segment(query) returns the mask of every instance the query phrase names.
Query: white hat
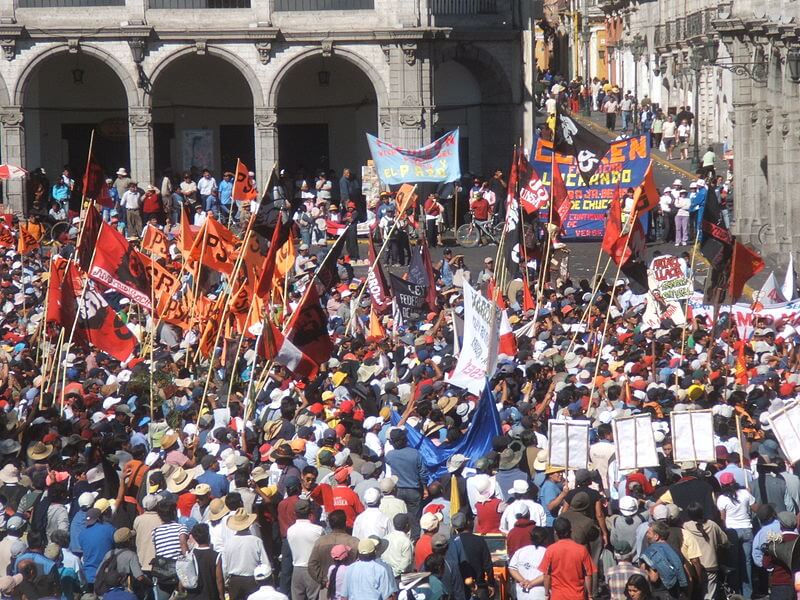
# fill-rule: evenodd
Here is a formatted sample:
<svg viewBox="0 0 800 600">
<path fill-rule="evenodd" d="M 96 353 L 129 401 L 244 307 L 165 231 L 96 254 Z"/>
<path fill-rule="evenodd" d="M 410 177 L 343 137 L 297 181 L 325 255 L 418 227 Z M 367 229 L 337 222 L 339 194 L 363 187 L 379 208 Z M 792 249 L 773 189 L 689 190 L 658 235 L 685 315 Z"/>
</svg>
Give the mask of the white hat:
<svg viewBox="0 0 800 600">
<path fill-rule="evenodd" d="M 638 508 L 638 501 L 634 497 L 630 496 L 623 496 L 619 501 L 619 507 L 620 513 L 624 516 L 632 516 L 637 512 Z"/>
<path fill-rule="evenodd" d="M 122 398 L 116 397 L 107 397 L 103 402 L 102 406 L 104 410 L 108 410 L 112 407 L 120 403 Z"/>
<path fill-rule="evenodd" d="M 272 574 L 272 568 L 267 564 L 262 564 L 255 567 L 253 574 L 254 579 L 257 581 L 261 581 L 268 580 Z"/>
<path fill-rule="evenodd" d="M 98 495 L 98 492 L 85 492 L 79 495 L 78 504 L 80 508 L 90 508 L 93 506 L 96 499 Z"/>
<path fill-rule="evenodd" d="M 374 487 L 372 487 L 365 490 L 364 495 L 364 501 L 366 505 L 372 506 L 378 504 L 381 498 L 381 493 L 379 489 Z"/>
<path fill-rule="evenodd" d="M 116 172 L 117 175 L 120 176 L 127 176 L 128 174 L 126 169 L 122 167 L 120 167 Z"/>
<path fill-rule="evenodd" d="M 672 186 L 683 186 L 681 179 L 675 179 L 673 182 Z"/>
<path fill-rule="evenodd" d="M 87 480 L 89 484 L 92 484 L 101 481 L 105 478 L 105 474 L 103 470 L 102 466 L 99 465 L 89 470 L 86 473 Z"/>
<path fill-rule="evenodd" d="M 519 479 L 514 481 L 512 487 L 506 492 L 510 495 L 515 494 L 524 494 L 528 492 L 529 488 L 528 482 L 524 480 Z"/>
<path fill-rule="evenodd" d="M 364 420 L 363 425 L 364 430 L 368 431 L 377 425 L 382 422 L 379 418 L 374 416 L 370 416 Z"/>
</svg>

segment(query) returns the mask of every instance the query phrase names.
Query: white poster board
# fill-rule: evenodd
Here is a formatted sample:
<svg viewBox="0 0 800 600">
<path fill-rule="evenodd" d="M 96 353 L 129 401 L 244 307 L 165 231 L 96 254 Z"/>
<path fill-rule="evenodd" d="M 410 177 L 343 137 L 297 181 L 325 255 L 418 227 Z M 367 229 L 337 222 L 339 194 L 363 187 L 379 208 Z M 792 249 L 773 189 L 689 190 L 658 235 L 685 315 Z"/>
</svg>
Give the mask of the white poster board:
<svg viewBox="0 0 800 600">
<path fill-rule="evenodd" d="M 655 467 L 659 465 L 658 456 L 652 428 L 652 418 L 650 414 L 640 414 L 629 417 L 616 418 L 612 420 L 616 458 L 619 470 L 633 470 L 648 467 Z"/>
<path fill-rule="evenodd" d="M 688 462 L 716 462 L 716 457 L 713 427 L 713 415 L 711 410 L 688 411 L 672 412 L 670 416 L 673 445 L 673 459 L 675 463 Z"/>
<path fill-rule="evenodd" d="M 768 414 L 768 420 L 783 452 L 786 457 L 788 462 L 792 464 L 800 460 L 800 404 L 793 402 L 773 413 Z"/>
<path fill-rule="evenodd" d="M 486 385 L 486 379 L 493 376 L 498 358 L 500 312 L 496 304 L 487 299 L 465 282 L 463 287 L 464 297 L 464 326 L 463 341 L 456 366 L 448 382 L 455 386 L 463 388 L 480 397 Z"/>
<path fill-rule="evenodd" d="M 589 462 L 589 432 L 590 422 L 582 420 L 549 420 L 548 425 L 548 457 L 550 466 L 572 469 L 588 468 Z"/>
<path fill-rule="evenodd" d="M 686 261 L 682 258 L 669 255 L 656 256 L 651 262 L 648 271 L 648 282 L 650 291 L 658 291 L 660 297 L 667 301 L 674 300 L 682 300 L 690 298 L 694 291 L 692 282 L 687 276 L 688 271 Z"/>
</svg>

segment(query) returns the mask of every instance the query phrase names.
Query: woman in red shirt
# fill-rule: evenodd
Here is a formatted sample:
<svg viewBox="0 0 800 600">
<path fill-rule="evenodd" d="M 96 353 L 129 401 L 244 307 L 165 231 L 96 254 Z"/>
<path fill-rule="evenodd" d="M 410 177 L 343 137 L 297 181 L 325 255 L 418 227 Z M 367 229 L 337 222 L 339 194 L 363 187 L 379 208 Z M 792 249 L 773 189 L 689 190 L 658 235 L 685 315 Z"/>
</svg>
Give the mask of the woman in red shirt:
<svg viewBox="0 0 800 600">
<path fill-rule="evenodd" d="M 488 475 L 482 474 L 476 475 L 475 488 L 478 495 L 478 500 L 475 505 L 476 517 L 474 531 L 477 534 L 499 534 L 501 517 L 505 507 L 501 499 L 495 496 L 495 484 Z"/>
<path fill-rule="evenodd" d="M 144 220 L 147 224 L 152 219 L 156 219 L 157 223 L 162 224 L 164 223 L 164 213 L 159 192 L 153 185 L 149 185 L 143 198 L 143 206 Z"/>
</svg>

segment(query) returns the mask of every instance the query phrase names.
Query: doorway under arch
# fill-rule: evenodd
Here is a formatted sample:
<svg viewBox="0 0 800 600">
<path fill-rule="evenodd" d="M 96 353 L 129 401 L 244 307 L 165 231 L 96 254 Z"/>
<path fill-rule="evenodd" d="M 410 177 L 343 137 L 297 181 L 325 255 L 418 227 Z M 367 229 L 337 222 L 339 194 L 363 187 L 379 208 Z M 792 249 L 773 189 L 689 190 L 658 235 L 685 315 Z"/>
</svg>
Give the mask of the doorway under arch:
<svg viewBox="0 0 800 600">
<path fill-rule="evenodd" d="M 255 165 L 253 102 L 253 93 L 244 75 L 232 62 L 214 55 L 199 55 L 192 53 L 176 58 L 158 73 L 152 85 L 152 101 L 154 165 L 157 176 L 169 169 L 175 172 L 190 171 L 199 176 L 201 169 L 208 168 L 219 181 L 222 172 L 235 169 L 237 158 L 252 169 Z"/>
<path fill-rule="evenodd" d="M 109 177 L 120 167 L 129 167 L 128 97 L 124 85 L 115 71 L 98 57 L 82 52 L 75 54 L 60 52 L 42 59 L 28 76 L 22 90 L 22 103 L 25 127 L 26 164 L 30 171 L 40 166 L 44 168 L 51 182 L 60 175 L 65 164 L 71 166 L 71 176 L 77 183 L 73 207 L 80 200 L 79 186 L 86 163 L 92 130 L 94 130 L 94 156 Z"/>
<path fill-rule="evenodd" d="M 293 174 L 311 178 L 316 171 L 333 169 L 339 176 L 344 168 L 349 168 L 357 175 L 370 157 L 365 132 L 376 134 L 378 129 L 377 116 L 378 101 L 375 89 L 367 74 L 346 58 L 315 55 L 306 58 L 289 68 L 280 81 L 277 96 L 277 108 L 280 166 Z"/>
</svg>

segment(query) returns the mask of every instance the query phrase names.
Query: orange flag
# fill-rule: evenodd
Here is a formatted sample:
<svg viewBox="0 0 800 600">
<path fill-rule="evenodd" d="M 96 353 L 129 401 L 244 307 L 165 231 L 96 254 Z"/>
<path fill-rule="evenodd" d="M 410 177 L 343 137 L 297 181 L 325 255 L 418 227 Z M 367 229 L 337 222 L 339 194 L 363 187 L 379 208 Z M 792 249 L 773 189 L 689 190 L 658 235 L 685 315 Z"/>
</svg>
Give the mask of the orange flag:
<svg viewBox="0 0 800 600">
<path fill-rule="evenodd" d="M 19 228 L 19 232 L 18 247 L 17 251 L 21 254 L 25 254 L 39 248 L 39 239 L 29 231 L 27 223 L 20 223 Z"/>
<path fill-rule="evenodd" d="M 225 274 L 232 274 L 235 260 L 238 253 L 237 249 L 240 243 L 240 239 L 226 227 L 217 221 L 210 215 L 204 223 L 197 235 L 189 256 L 191 259 L 201 261 L 203 265 Z"/>
<path fill-rule="evenodd" d="M 747 367 L 745 351 L 746 344 L 744 340 L 738 342 L 739 347 L 735 367 L 735 382 L 740 385 L 747 385 L 749 381 L 747 370 Z"/>
<path fill-rule="evenodd" d="M 276 255 L 275 269 L 274 276 L 274 280 L 278 280 L 282 283 L 287 273 L 291 270 L 294 265 L 295 259 L 295 249 L 293 237 L 290 235 L 284 244 L 279 249 Z"/>
<path fill-rule="evenodd" d="M 378 316 L 373 307 L 370 311 L 369 328 L 367 338 L 366 336 L 367 341 L 379 341 L 386 338 L 386 333 L 385 329 L 382 325 Z"/>
<path fill-rule="evenodd" d="M 257 199 L 257 192 L 250 177 L 248 168 L 238 159 L 237 164 L 234 184 L 232 192 L 232 199 L 240 201 L 251 201 Z"/>
<path fill-rule="evenodd" d="M 147 225 L 144 230 L 144 234 L 141 245 L 142 249 L 147 250 L 154 257 L 159 258 L 170 259 L 169 248 L 169 242 L 165 234 L 155 226 Z"/>
<path fill-rule="evenodd" d="M 251 235 L 248 243 L 243 251 L 242 262 L 242 270 L 245 275 L 248 287 L 253 294 L 258 284 L 264 263 L 264 256 L 261 252 L 261 245 L 258 236 Z"/>
<path fill-rule="evenodd" d="M 641 185 L 634 190 L 634 205 L 637 215 L 641 217 L 646 213 L 658 206 L 660 198 L 654 177 L 651 160 L 646 172 Z"/>
<path fill-rule="evenodd" d="M 194 245 L 195 239 L 197 234 L 198 228 L 192 226 L 190 220 L 191 218 L 185 205 L 182 210 L 180 222 L 180 234 L 178 246 L 185 259 L 188 259 L 190 253 Z"/>
<path fill-rule="evenodd" d="M 415 186 L 411 184 L 405 183 L 396 191 L 397 212 L 398 216 L 404 213 L 409 207 L 413 207 L 415 212 L 416 210 L 418 196 L 415 192 Z"/>
</svg>

